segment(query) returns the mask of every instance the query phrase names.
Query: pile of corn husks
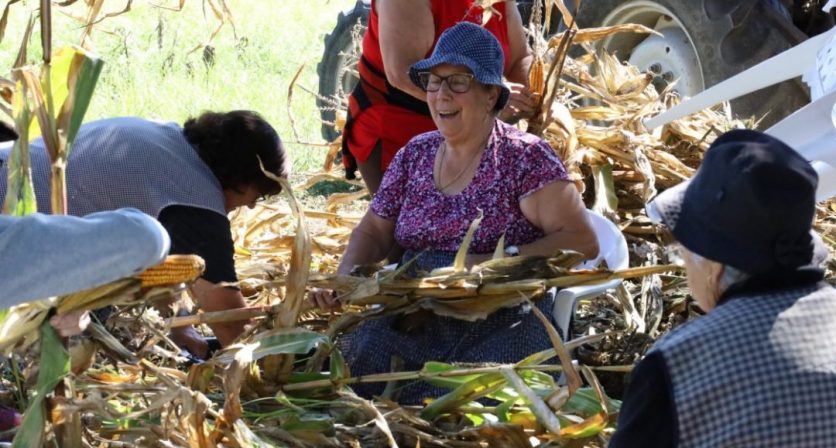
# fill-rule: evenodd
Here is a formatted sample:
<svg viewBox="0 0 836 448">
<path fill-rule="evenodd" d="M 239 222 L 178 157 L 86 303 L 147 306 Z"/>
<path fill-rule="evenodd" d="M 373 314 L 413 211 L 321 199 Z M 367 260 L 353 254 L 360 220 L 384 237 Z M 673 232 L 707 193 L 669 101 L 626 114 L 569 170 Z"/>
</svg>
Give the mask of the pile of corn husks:
<svg viewBox="0 0 836 448">
<path fill-rule="evenodd" d="M 321 181 L 339 179 L 342 173 L 332 166 L 340 142 L 334 142 L 322 173 L 313 174 L 294 188 L 284 185 L 289 195 L 236 213 L 232 218 L 240 285 L 251 307 L 236 313 L 207 313 L 191 318 L 163 319 L 143 301 L 125 300 L 126 282 L 115 298 L 124 304 L 87 336 L 70 341 L 72 375 L 63 381 L 63 392 L 49 400 L 50 425 L 42 431 L 46 440 L 76 441 L 85 446 L 234 447 L 451 446 L 456 447 L 605 446 L 620 405 L 606 395 L 619 395 L 624 375 L 649 345 L 670 328 L 697 314 L 687 300 L 684 278 L 668 262 L 663 234 L 647 220 L 642 207 L 655 193 L 692 176 L 710 142 L 723 131 L 744 124 L 733 122 L 725 110 L 707 110 L 649 134 L 640 122 L 679 101 L 670 91 L 657 92 L 646 75 L 604 53 L 568 58 L 568 50 L 615 32 L 651 32 L 640 27 L 627 26 L 613 29 L 577 30 L 537 43 L 532 85 L 542 98 L 540 119 L 530 129 L 549 141 L 569 169 L 589 206 L 611 218 L 624 231 L 631 253 L 631 269 L 615 273 L 605 270 L 571 271 L 577 259 L 569 252 L 554 258 L 496 259 L 468 272 L 460 263 L 416 280 L 404 280 L 389 272 L 369 277 L 332 276 L 352 230 L 365 211 L 365 193 L 357 182 L 355 191 L 330 195 L 326 201 L 306 191 Z M 564 342 L 543 318 L 555 348 L 529 356 L 514 365 L 451 365 L 431 362 L 418 372 L 396 372 L 360 378 L 352 377 L 333 339 L 365 319 L 422 308 L 465 319 L 480 319 L 497 308 L 535 298 L 547 284 L 562 286 L 617 277 L 627 279 L 615 290 L 580 305 L 575 320 L 575 339 Z M 253 328 L 237 343 L 203 364 L 188 366 L 167 336 L 169 327 L 243 318 L 253 318 Z M 427 381 L 450 389 L 450 393 L 423 406 L 406 407 L 384 397 L 371 402 L 352 394 L 350 385 L 370 381 L 388 382 Z M 38 366 L 37 346 L 30 345 L 9 361 L 7 403 L 19 402 Z M 346 291 L 347 308 L 340 313 L 326 314 L 305 307 L 305 290 L 314 285 Z M 829 242 L 833 208 L 822 209 L 819 224 Z M 547 372 L 563 371 L 566 384 L 558 385 Z M 156 295 L 183 294 L 170 287 Z"/>
</svg>

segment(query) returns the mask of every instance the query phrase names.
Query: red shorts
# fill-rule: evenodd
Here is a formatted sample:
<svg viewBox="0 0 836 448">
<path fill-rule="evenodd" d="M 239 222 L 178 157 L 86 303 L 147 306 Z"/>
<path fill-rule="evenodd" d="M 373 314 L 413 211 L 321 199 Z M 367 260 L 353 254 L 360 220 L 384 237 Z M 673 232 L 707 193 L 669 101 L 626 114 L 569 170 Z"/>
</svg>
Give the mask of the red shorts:
<svg viewBox="0 0 836 448">
<path fill-rule="evenodd" d="M 379 141 L 382 143 L 381 170 L 385 171 L 397 152 L 414 136 L 427 132 L 435 130 L 436 126 L 431 117 L 406 110 L 399 106 L 385 105 L 374 105 L 360 112 L 355 119 L 346 141 L 350 152 L 358 162 L 366 162 Z"/>
</svg>

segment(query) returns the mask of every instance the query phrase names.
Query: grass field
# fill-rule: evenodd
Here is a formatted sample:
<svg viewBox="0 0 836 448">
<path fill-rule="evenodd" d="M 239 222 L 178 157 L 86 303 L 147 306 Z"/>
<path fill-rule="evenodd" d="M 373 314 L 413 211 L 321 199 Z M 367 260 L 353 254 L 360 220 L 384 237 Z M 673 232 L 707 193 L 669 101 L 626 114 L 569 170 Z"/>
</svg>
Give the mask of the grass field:
<svg viewBox="0 0 836 448">
<path fill-rule="evenodd" d="M 129 115 L 181 122 L 188 117 L 206 110 L 253 109 L 264 115 L 277 129 L 289 146 L 297 173 L 316 170 L 325 155 L 325 148 L 295 144 L 287 109 L 289 84 L 300 66 L 305 65 L 298 84 L 315 91 L 317 87 L 316 65 L 322 54 L 324 37 L 334 26 L 339 11 L 351 7 L 355 0 L 226 0 L 234 16 L 235 32 L 230 24 L 226 24 L 209 44 L 213 47 L 214 64 L 205 62 L 203 45 L 219 23 L 203 0 L 186 0 L 182 11 L 178 12 L 155 6 L 148 0 L 134 0 L 129 12 L 103 21 L 96 26 L 88 45 L 102 56 L 106 64 L 86 120 Z M 11 6 L 9 24 L 0 46 L 0 64 L 5 68 L 1 76 L 7 77 L 21 42 L 24 26 L 31 10 L 37 7 L 38 1 L 26 0 Z M 300 141 L 321 143 L 319 114 L 313 96 L 297 88 L 291 103 Z M 55 8 L 53 45 L 78 44 L 82 33 L 79 22 L 71 15 L 82 15 L 86 12 L 85 2 L 79 2 L 71 8 Z M 36 63 L 40 53 L 40 37 L 35 33 L 30 42 L 29 59 Z M 103 13 L 120 11 L 127 0 L 106 0 Z M 160 0 L 162 6 L 175 7 L 180 3 L 175 0 Z"/>
</svg>

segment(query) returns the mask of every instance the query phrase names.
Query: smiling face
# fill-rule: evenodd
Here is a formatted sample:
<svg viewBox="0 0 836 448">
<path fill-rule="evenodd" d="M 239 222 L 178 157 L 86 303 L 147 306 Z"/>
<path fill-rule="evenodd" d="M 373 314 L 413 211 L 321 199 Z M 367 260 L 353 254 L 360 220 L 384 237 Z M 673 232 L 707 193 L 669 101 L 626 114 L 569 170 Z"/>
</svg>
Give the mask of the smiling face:
<svg viewBox="0 0 836 448">
<path fill-rule="evenodd" d="M 493 110 L 499 95 L 499 87 L 482 85 L 474 79 L 471 83 L 470 89 L 464 93 L 456 93 L 451 90 L 447 81 L 441 83 L 440 89 L 434 92 L 427 91 L 427 101 L 433 119 L 438 129 L 450 144 L 464 143 L 470 140 L 483 138 L 485 125 L 492 125 L 495 116 Z M 443 64 L 432 68 L 429 72 L 440 77 L 447 77 L 454 74 L 471 74 L 467 66 Z"/>
</svg>

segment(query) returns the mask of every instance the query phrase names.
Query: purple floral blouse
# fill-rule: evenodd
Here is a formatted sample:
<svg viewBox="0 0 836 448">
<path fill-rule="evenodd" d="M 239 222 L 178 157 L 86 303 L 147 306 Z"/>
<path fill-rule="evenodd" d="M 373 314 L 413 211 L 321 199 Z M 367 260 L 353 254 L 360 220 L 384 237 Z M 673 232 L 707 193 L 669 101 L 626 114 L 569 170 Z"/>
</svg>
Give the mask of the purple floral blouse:
<svg viewBox="0 0 836 448">
<path fill-rule="evenodd" d="M 402 247 L 416 251 L 454 251 L 459 248 L 470 224 L 482 209 L 485 217 L 476 232 L 470 249 L 470 253 L 488 253 L 493 251 L 502 235 L 506 233 L 506 246 L 527 244 L 543 237 L 543 232 L 534 226 L 524 217 L 519 204 L 526 196 L 555 181 L 569 181 L 565 167 L 547 143 L 539 138 L 497 120 L 472 182 L 460 193 L 447 196 L 436 189 L 433 179 L 434 159 L 443 139 L 438 131 L 422 134 L 412 139 L 395 157 L 385 174 L 380 188 L 370 206 L 371 210 L 382 218 L 395 221 L 395 238 Z"/>
</svg>

